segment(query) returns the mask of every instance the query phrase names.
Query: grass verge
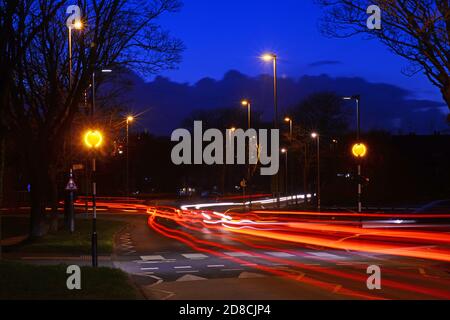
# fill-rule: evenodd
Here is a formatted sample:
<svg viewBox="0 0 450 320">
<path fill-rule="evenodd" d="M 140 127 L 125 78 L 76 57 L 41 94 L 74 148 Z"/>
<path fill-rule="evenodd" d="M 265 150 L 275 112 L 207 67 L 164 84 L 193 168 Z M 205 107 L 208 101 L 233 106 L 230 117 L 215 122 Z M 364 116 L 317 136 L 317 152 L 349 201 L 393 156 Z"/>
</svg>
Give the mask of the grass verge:
<svg viewBox="0 0 450 320">
<path fill-rule="evenodd" d="M 50 235 L 50 233 L 39 239 L 24 243 L 17 251 L 28 253 L 68 254 L 73 255 L 78 254 L 82 255 L 91 253 L 91 246 L 92 224 L 92 220 L 76 220 L 76 230 L 72 235 L 69 231 L 61 230 Z M 124 222 L 98 219 L 97 222 L 98 246 L 98 255 L 109 255 L 113 252 L 114 238 L 115 233 L 121 230 L 124 226 Z"/>
<path fill-rule="evenodd" d="M 101 299 L 112 300 L 124 300 L 137 299 L 138 295 L 135 289 L 130 283 L 126 274 L 119 269 L 82 267 L 81 270 L 81 290 L 68 290 L 66 284 L 67 279 L 69 275 L 66 274 L 67 266 L 63 265 L 41 266 L 15 262 L 0 262 L 0 300 L 66 300 L 70 299 L 83 300 L 97 300 Z"/>
</svg>

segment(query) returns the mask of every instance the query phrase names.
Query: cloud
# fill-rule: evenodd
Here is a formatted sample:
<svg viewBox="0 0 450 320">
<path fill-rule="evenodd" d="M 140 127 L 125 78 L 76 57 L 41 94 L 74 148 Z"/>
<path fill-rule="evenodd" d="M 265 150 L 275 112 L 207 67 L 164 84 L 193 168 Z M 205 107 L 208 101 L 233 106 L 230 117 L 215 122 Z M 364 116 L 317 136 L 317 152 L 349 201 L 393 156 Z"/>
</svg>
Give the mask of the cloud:
<svg viewBox="0 0 450 320">
<path fill-rule="evenodd" d="M 325 66 L 328 65 L 335 65 L 342 64 L 342 62 L 337 60 L 321 60 L 309 64 L 308 67 L 314 68 L 319 67 Z"/>
<path fill-rule="evenodd" d="M 245 98 L 252 99 L 252 109 L 262 114 L 264 120 L 271 121 L 273 114 L 273 79 L 268 75 L 251 77 L 234 70 L 226 73 L 222 79 L 204 78 L 193 84 L 175 82 L 163 77 L 158 77 L 150 82 L 146 82 L 138 77 L 133 77 L 134 85 L 126 94 L 125 100 L 130 101 L 130 109 L 136 112 L 151 109 L 140 122 L 146 128 L 151 132 L 158 135 L 170 135 L 195 109 L 212 109 L 224 107 L 239 108 L 241 99 Z M 324 91 L 333 92 L 343 96 L 351 94 L 360 94 L 362 98 L 361 103 L 362 126 L 364 130 L 379 129 L 397 132 L 401 129 L 418 133 L 431 133 L 435 130 L 449 130 L 444 121 L 446 116 L 442 111 L 445 102 L 422 99 L 414 99 L 411 91 L 395 85 L 384 83 L 373 83 L 358 77 L 331 77 L 327 75 L 305 76 L 297 79 L 288 77 L 279 79 L 279 101 L 280 115 L 284 115 L 289 109 L 311 94 Z"/>
</svg>

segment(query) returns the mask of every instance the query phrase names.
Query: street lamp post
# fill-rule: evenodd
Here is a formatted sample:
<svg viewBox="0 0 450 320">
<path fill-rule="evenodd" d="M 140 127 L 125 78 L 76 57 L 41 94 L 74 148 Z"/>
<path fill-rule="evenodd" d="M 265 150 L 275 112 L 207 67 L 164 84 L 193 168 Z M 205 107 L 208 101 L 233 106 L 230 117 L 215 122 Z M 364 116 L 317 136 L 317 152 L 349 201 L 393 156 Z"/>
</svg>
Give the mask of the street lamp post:
<svg viewBox="0 0 450 320">
<path fill-rule="evenodd" d="M 97 230 L 97 218 L 96 197 L 97 193 L 96 174 L 96 158 L 95 153 L 96 149 L 100 148 L 103 142 L 103 136 L 100 131 L 96 130 L 92 130 L 85 133 L 84 140 L 85 146 L 89 149 L 93 150 L 92 167 L 92 201 L 93 213 L 92 236 L 91 240 L 92 248 L 92 266 L 97 268 L 98 264 L 98 253 L 97 246 L 98 241 Z M 96 98 L 96 71 L 94 70 L 92 74 L 92 104 L 91 115 L 92 119 L 94 119 L 96 107 L 95 104 Z M 109 69 L 104 69 L 100 71 L 103 73 L 109 73 L 113 71 Z"/>
<path fill-rule="evenodd" d="M 129 194 L 129 150 L 129 127 L 130 123 L 134 121 L 134 117 L 132 116 L 127 116 L 126 121 L 126 143 L 127 147 L 126 156 L 126 196 L 128 200 Z"/>
<path fill-rule="evenodd" d="M 288 149 L 286 148 L 282 148 L 284 149 L 281 149 L 282 154 L 286 155 L 285 156 L 285 193 L 287 197 L 288 195 Z"/>
<path fill-rule="evenodd" d="M 274 129 L 278 129 L 278 101 L 277 74 L 277 55 L 273 53 L 269 53 L 265 54 L 261 57 L 263 61 L 269 62 L 273 61 L 273 75 L 274 83 L 273 81 L 274 99 Z M 277 199 L 277 206 L 279 209 L 280 205 L 279 184 L 279 178 L 278 174 L 279 173 L 275 174 L 275 191 Z"/>
<path fill-rule="evenodd" d="M 320 176 L 320 136 L 319 134 L 314 132 L 311 135 L 312 138 L 317 140 L 317 204 L 318 210 L 320 213 L 321 207 L 321 199 Z"/>
<path fill-rule="evenodd" d="M 247 112 L 248 128 L 249 130 L 251 127 L 251 104 L 250 100 L 246 99 L 241 101 L 242 106 L 246 107 L 247 108 Z M 250 177 L 250 164 L 251 163 L 247 164 L 247 188 L 249 187 Z M 247 190 L 247 194 L 249 197 L 249 208 L 251 211 L 251 199 L 249 190 Z"/>
<path fill-rule="evenodd" d="M 95 98 L 96 90 L 96 71 L 94 70 L 92 74 L 92 112 L 91 116 L 94 117 L 95 111 L 95 106 L 96 96 Z M 113 71 L 110 69 L 103 69 L 102 68 L 101 73 L 110 73 Z"/>
<path fill-rule="evenodd" d="M 293 137 L 293 122 L 292 118 L 288 117 L 287 117 L 283 120 L 288 123 L 289 123 L 289 137 L 290 143 L 292 143 Z"/>
<path fill-rule="evenodd" d="M 355 100 L 356 102 L 357 125 L 357 143 L 360 143 L 361 124 L 360 115 L 360 95 L 356 95 L 348 97 L 343 97 L 344 100 Z M 361 183 L 358 183 L 357 197 L 358 207 L 358 213 L 362 213 L 362 200 L 361 202 L 362 194 L 362 187 Z M 360 158 L 357 158 L 357 169 L 358 177 L 360 177 L 362 173 L 361 164 Z"/>
<path fill-rule="evenodd" d="M 68 36 L 69 70 L 69 95 L 73 85 L 72 68 L 73 70 L 72 64 L 73 66 L 72 57 L 72 29 L 80 30 L 84 27 L 80 20 L 77 20 L 72 23 L 67 23 L 68 30 Z M 72 233 L 73 231 L 74 224 L 71 222 L 73 218 L 73 206 L 74 190 L 68 190 L 69 196 L 68 200 L 69 204 L 65 206 L 65 218 L 66 228 L 67 226 Z M 69 137 L 68 150 L 69 166 L 70 164 L 69 174 L 71 180 L 72 178 L 72 142 L 71 144 L 72 136 L 72 125 L 70 122 L 68 133 Z"/>
<path fill-rule="evenodd" d="M 242 100 L 241 102 L 242 106 L 247 107 L 248 111 L 248 117 L 247 115 L 248 121 L 248 129 L 252 128 L 251 127 L 251 102 L 248 100 Z"/>
<path fill-rule="evenodd" d="M 81 21 L 75 21 L 73 24 L 68 26 L 68 39 L 69 59 L 69 88 L 73 87 L 72 86 L 72 29 L 81 30 L 83 27 L 83 25 Z"/>
</svg>

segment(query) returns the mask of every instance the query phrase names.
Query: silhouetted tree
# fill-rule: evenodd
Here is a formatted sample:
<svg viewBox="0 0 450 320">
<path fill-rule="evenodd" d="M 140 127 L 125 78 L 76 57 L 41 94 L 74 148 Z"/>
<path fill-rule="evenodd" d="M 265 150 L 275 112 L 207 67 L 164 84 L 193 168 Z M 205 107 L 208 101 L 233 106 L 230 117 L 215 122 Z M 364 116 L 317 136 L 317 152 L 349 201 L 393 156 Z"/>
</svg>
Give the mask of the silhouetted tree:
<svg viewBox="0 0 450 320">
<path fill-rule="evenodd" d="M 448 0 L 409 0 L 405 1 L 381 0 L 316 0 L 326 9 L 322 29 L 325 34 L 332 37 L 348 37 L 359 34 L 364 34 L 372 38 L 377 38 L 394 53 L 408 60 L 410 64 L 406 71 L 410 75 L 420 72 L 424 73 L 432 84 L 437 86 L 450 109 L 450 5 Z M 382 18 L 382 25 L 380 30 L 370 30 L 367 26 L 367 20 L 369 16 L 367 12 L 368 7 L 373 4 L 378 5 L 381 10 Z"/>
<path fill-rule="evenodd" d="M 349 110 L 345 108 L 342 99 L 334 93 L 328 92 L 321 92 L 310 95 L 296 106 L 291 109 L 291 114 L 294 119 L 294 123 L 298 124 L 302 128 L 307 132 L 317 131 L 322 135 L 332 136 L 344 134 L 348 130 Z"/>
<path fill-rule="evenodd" d="M 72 2 L 61 0 L 18 0 L 16 10 L 9 10 L 8 2 L 1 1 L 1 21 L 7 21 L 9 35 L 3 36 L 14 49 L 6 62 L 13 61 L 12 68 L 8 69 L 8 89 L 5 116 L 13 137 L 25 160 L 26 165 L 25 169 L 31 185 L 31 236 L 36 237 L 43 235 L 43 221 L 49 185 L 55 184 L 58 167 L 58 158 L 64 150 L 65 141 L 69 140 L 70 128 L 90 83 L 93 72 L 104 66 L 115 68 L 119 66 L 132 68 L 142 73 L 155 73 L 162 69 L 173 67 L 180 59 L 181 42 L 171 37 L 154 21 L 166 12 L 173 12 L 180 8 L 180 2 L 176 0 L 107 0 L 103 1 L 94 0 L 77 2 L 82 11 L 84 30 L 73 30 L 73 82 L 69 89 L 68 67 L 69 67 L 66 19 L 66 9 Z"/>
<path fill-rule="evenodd" d="M 311 137 L 312 132 L 320 133 L 321 139 L 321 157 L 323 162 L 333 158 L 336 154 L 331 146 L 341 137 L 347 133 L 349 128 L 349 119 L 350 111 L 344 107 L 344 103 L 340 97 L 334 93 L 330 92 L 320 92 L 311 95 L 306 98 L 297 105 L 291 108 L 289 113 L 293 120 L 294 125 L 293 130 L 292 143 L 289 142 L 288 132 L 285 131 L 284 137 L 291 150 L 291 159 L 297 159 L 302 168 L 301 173 L 304 191 L 312 191 L 311 186 L 312 175 L 311 168 L 315 166 L 317 161 L 316 156 L 317 154 L 315 144 Z M 325 175 L 321 182 L 326 183 Z"/>
</svg>

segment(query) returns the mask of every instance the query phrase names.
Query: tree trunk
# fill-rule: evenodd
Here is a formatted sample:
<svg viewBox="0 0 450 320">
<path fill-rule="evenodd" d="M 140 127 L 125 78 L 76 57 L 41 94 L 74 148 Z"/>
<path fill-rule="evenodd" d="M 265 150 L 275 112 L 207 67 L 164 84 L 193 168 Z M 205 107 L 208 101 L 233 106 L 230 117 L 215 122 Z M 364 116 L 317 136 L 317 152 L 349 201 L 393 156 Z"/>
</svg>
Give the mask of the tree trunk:
<svg viewBox="0 0 450 320">
<path fill-rule="evenodd" d="M 450 83 L 448 86 L 441 89 L 441 91 L 444 101 L 446 102 L 449 109 L 450 111 Z M 450 114 L 448 114 L 447 119 L 448 124 L 450 125 Z"/>
<path fill-rule="evenodd" d="M 43 193 L 42 188 L 45 187 L 41 182 L 31 183 L 31 205 L 30 228 L 30 238 L 37 238 L 42 237 L 45 233 L 45 197 L 43 197 Z"/>
<path fill-rule="evenodd" d="M 6 141 L 5 136 L 3 132 L 0 132 L 0 208 L 2 207 L 3 201 L 3 188 L 4 170 L 6 143 Z M 2 249 L 1 245 L 2 235 L 2 218 L 0 214 L 0 260 L 2 260 Z"/>
<path fill-rule="evenodd" d="M 31 179 L 31 204 L 30 227 L 30 238 L 38 238 L 46 234 L 45 212 L 47 196 L 49 164 L 47 158 L 43 153 L 45 153 L 45 148 L 38 149 L 38 145 L 34 151 L 35 151 L 31 169 L 30 171 Z"/>
<path fill-rule="evenodd" d="M 49 178 L 50 180 L 50 188 L 51 196 L 50 200 L 51 208 L 51 214 L 49 231 L 53 233 L 57 232 L 58 230 L 58 187 L 56 175 L 56 169 L 55 171 L 51 173 Z"/>
<path fill-rule="evenodd" d="M 3 190 L 4 176 L 5 166 L 6 140 L 4 135 L 2 131 L 0 134 L 0 208 L 3 204 L 3 195 L 4 197 Z"/>
</svg>

